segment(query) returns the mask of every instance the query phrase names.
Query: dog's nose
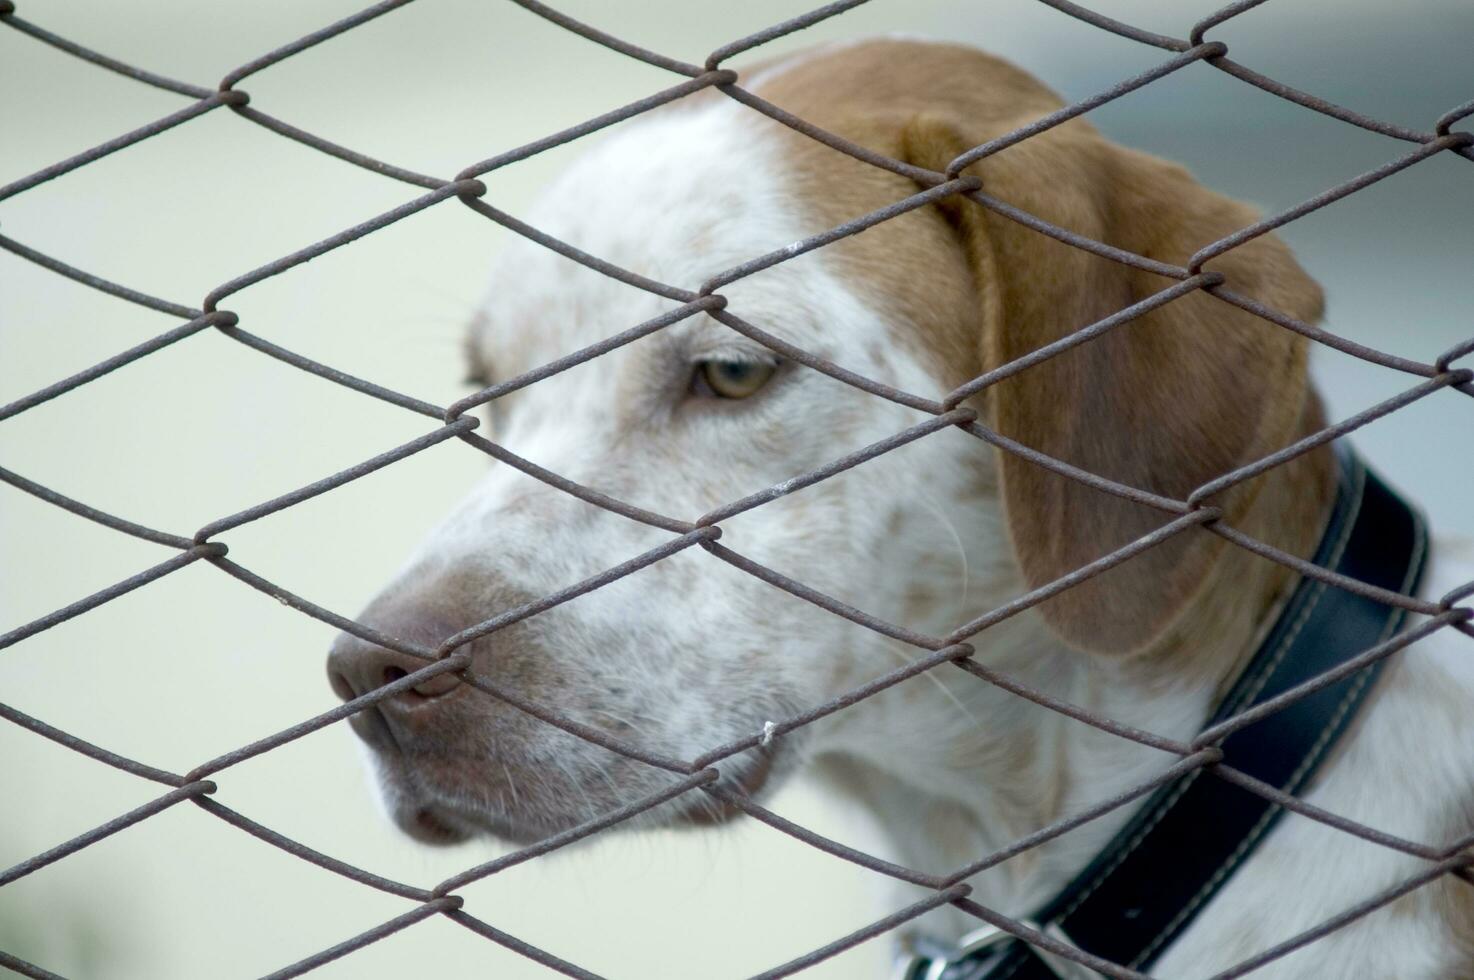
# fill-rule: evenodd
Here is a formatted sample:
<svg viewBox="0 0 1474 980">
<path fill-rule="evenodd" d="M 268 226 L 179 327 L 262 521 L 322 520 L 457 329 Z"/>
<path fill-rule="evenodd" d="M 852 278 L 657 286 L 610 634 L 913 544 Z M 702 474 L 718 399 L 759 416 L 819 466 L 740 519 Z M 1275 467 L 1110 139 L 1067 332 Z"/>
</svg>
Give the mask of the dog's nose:
<svg viewBox="0 0 1474 980">
<path fill-rule="evenodd" d="M 399 680 L 432 662 L 379 647 L 355 637 L 345 637 L 335 642 L 328 658 L 329 680 L 333 690 L 342 700 L 347 701 Z M 459 681 L 451 671 L 430 677 L 412 687 L 393 695 L 390 700 L 412 705 L 445 695 L 458 687 Z"/>
<path fill-rule="evenodd" d="M 404 678 L 432 662 L 382 647 L 347 633 L 339 635 L 330 652 L 327 665 L 330 685 L 339 698 L 347 701 Z M 372 623 L 379 632 L 432 648 L 455 630 L 417 616 L 394 616 L 387 621 L 375 616 Z M 452 671 L 431 676 L 379 703 L 383 707 L 391 709 L 409 709 L 422 706 L 457 689 L 461 683 Z"/>
</svg>

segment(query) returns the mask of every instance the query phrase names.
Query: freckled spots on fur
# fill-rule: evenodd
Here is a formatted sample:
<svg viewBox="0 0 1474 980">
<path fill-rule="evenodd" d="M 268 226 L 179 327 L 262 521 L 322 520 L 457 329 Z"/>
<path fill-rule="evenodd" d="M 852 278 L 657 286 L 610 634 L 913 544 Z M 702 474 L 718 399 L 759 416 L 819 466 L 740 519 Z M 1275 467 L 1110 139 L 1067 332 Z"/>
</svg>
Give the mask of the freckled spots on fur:
<svg viewBox="0 0 1474 980">
<path fill-rule="evenodd" d="M 967 850 L 973 839 L 972 827 L 976 818 L 968 809 L 958 802 L 950 800 L 939 800 L 926 807 L 921 824 L 921 829 L 936 848 L 954 862 L 959 864 L 976 857 Z"/>
<path fill-rule="evenodd" d="M 508 497 L 499 509 L 500 513 L 505 516 L 529 514 L 537 512 L 538 506 L 532 495 L 525 494 Z"/>
<path fill-rule="evenodd" d="M 1470 895 L 1471 888 L 1470 883 L 1447 876 L 1427 887 L 1431 890 L 1436 913 L 1448 932 L 1457 951 L 1457 960 L 1462 963 L 1462 971 L 1457 976 L 1457 980 L 1469 980 L 1474 977 L 1474 901 Z"/>
<path fill-rule="evenodd" d="M 886 530 L 888 534 L 894 537 L 900 534 L 905 524 L 906 518 L 905 513 L 901 510 L 897 509 L 892 511 L 887 518 L 886 526 Z"/>
<path fill-rule="evenodd" d="M 853 664 L 846 657 L 836 657 L 830 660 L 830 667 L 827 680 L 831 690 L 841 690 L 846 686 L 855 673 Z"/>
<path fill-rule="evenodd" d="M 935 695 L 931 692 L 925 691 L 921 689 L 920 685 L 905 685 L 900 690 L 900 695 L 903 701 L 913 704 L 929 699 Z"/>
<path fill-rule="evenodd" d="M 912 581 L 905 590 L 902 609 L 904 623 L 919 623 L 929 620 L 942 606 L 946 597 L 944 593 L 932 587 L 924 581 Z"/>
<path fill-rule="evenodd" d="M 971 615 L 969 611 L 961 609 L 963 564 L 955 552 L 925 554 L 913 562 L 901 599 L 899 614 L 903 624 L 925 632 L 947 632 L 956 624 L 952 621 Z"/>
</svg>

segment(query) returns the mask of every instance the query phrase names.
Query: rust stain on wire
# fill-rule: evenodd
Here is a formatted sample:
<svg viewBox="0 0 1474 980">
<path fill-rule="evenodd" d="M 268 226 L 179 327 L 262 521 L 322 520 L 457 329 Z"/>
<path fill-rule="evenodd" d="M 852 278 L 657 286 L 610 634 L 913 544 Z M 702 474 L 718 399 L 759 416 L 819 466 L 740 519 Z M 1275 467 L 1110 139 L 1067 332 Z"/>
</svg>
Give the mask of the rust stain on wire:
<svg viewBox="0 0 1474 980">
<path fill-rule="evenodd" d="M 0 872 L 2 886 L 187 800 L 212 817 L 324 870 L 414 903 L 399 915 L 270 974 L 294 977 L 437 915 L 567 977 L 599 976 L 465 912 L 458 888 L 588 837 L 688 793 L 705 793 L 832 857 L 930 889 L 930 896 L 760 975 L 788 976 L 947 904 L 1039 947 L 1117 978 L 1144 975 L 1091 955 L 972 901 L 963 879 L 1123 806 L 1181 775 L 1201 769 L 1328 827 L 1429 862 L 1420 872 L 1218 975 L 1241 976 L 1448 874 L 1474 883 L 1474 836 L 1440 845 L 1409 841 L 1308 804 L 1226 766 L 1212 741 L 1441 629 L 1474 635 L 1473 582 L 1433 602 L 1380 590 L 1289 555 L 1224 524 L 1205 499 L 1445 387 L 1474 398 L 1474 368 L 1456 365 L 1474 351 L 1473 338 L 1424 363 L 1348 341 L 1242 296 L 1203 263 L 1436 155 L 1474 159 L 1474 134 L 1453 127 L 1474 113 L 1474 101 L 1450 108 L 1427 131 L 1375 119 L 1276 81 L 1228 58 L 1228 45 L 1204 35 L 1263 1 L 1237 0 L 1197 22 L 1183 38 L 1149 32 L 1066 0 L 1039 1 L 1096 28 L 1172 54 L 1157 66 L 962 153 L 941 172 L 914 166 L 827 132 L 748 91 L 724 62 L 867 2 L 839 0 L 720 46 L 698 63 L 679 60 L 626 41 L 535 0 L 512 1 L 565 31 L 679 77 L 672 85 L 584 122 L 469 164 L 452 177 L 433 177 L 357 152 L 265 113 L 237 85 L 262 71 L 406 5 L 411 0 L 385 0 L 250 60 L 211 88 L 169 78 L 99 53 L 17 16 L 14 0 L 0 0 L 0 24 L 66 54 L 191 101 L 167 115 L 0 186 L 1 201 L 223 107 L 268 131 L 421 191 L 407 203 L 226 281 L 194 304 L 159 298 L 88 273 L 3 235 L 0 249 L 110 295 L 184 321 L 155 337 L 0 407 L 0 423 L 209 328 L 267 356 L 439 423 L 440 428 L 333 475 L 208 523 L 193 534 L 147 527 L 90 506 L 4 468 L 0 481 L 82 518 L 176 551 L 172 557 L 32 621 L 0 633 L 2 649 L 197 562 L 204 562 L 308 616 L 426 663 L 394 683 L 209 760 L 182 776 L 118 754 L 0 703 L 0 719 L 134 776 L 170 787 L 167 793 Z M 352 715 L 431 676 L 451 672 L 484 693 L 559 729 L 667 774 L 663 788 L 530 846 L 424 887 L 392 880 L 310 848 L 214 801 L 215 775 Z M 628 743 L 471 673 L 467 642 L 630 575 L 692 547 L 814 605 L 816 615 L 837 615 L 918 649 L 919 658 L 844 694 L 689 759 L 670 758 Z M 773 737 L 801 727 L 946 663 L 1039 706 L 1165 753 L 1161 773 L 958 868 L 930 871 L 903 867 L 828 839 L 772 813 L 719 780 L 718 764 Z M 1296 571 L 1429 618 L 1333 670 L 1228 720 L 1184 744 L 1043 694 L 976 661 L 966 638 L 1195 527 Z M 984 442 L 1085 485 L 1162 510 L 1159 529 L 972 620 L 946 637 L 929 637 L 847 605 L 719 544 L 720 522 L 944 429 L 960 429 Z M 538 467 L 473 431 L 469 410 L 702 312 L 797 363 L 931 417 L 890 437 L 693 519 L 654 513 Z M 586 502 L 672 534 L 667 542 L 574 585 L 496 616 L 432 648 L 386 636 L 281 588 L 227 558 L 228 545 L 212 539 L 453 438 Z M 1183 500 L 1168 498 L 1085 471 L 994 433 L 959 403 L 1002 380 L 1198 290 L 1333 349 L 1409 376 L 1415 383 L 1391 399 L 1206 483 Z M 443 406 L 358 378 L 252 335 L 219 303 L 239 291 L 448 200 L 628 286 L 683 305 L 561 358 Z M 949 196 L 964 199 L 1065 244 L 1168 279 L 1157 294 L 962 385 L 939 401 L 870 379 L 756 328 L 727 307 L 722 286 Z M 660 283 L 584 252 L 487 204 L 482 175 L 709 88 L 836 151 L 916 181 L 926 189 L 779 251 L 753 258 L 701 284 Z M 1415 146 L 1399 157 L 1201 248 L 1183 267 L 1164 263 L 1080 235 L 987 194 L 964 167 L 1134 91 L 1202 64 L 1314 112 Z M 58 975 L 1 951 L 0 966 L 34 978 Z"/>
</svg>

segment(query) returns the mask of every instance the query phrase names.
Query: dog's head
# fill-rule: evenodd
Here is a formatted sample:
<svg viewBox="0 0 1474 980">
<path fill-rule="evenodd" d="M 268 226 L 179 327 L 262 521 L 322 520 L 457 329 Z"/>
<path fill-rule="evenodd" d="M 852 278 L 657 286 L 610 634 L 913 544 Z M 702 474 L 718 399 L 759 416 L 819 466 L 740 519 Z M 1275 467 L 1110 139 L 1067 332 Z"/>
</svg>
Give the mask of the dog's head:
<svg viewBox="0 0 1474 980">
<path fill-rule="evenodd" d="M 688 758 L 853 688 L 916 652 L 694 547 L 472 641 L 471 671 L 517 698 L 670 757 Z M 537 467 L 640 509 L 687 521 L 926 421 L 924 414 L 805 367 L 700 312 L 495 400 L 484 434 Z M 1162 525 L 1171 515 L 1067 479 L 949 428 L 719 523 L 725 548 L 889 622 L 937 637 Z M 969 201 L 951 197 L 719 288 L 740 319 L 857 374 L 930 398 L 1154 295 L 1173 280 L 1062 243 Z M 1299 338 L 1220 300 L 1196 292 L 1171 301 L 969 398 L 983 423 L 1006 438 L 1111 480 L 1174 498 L 1299 436 L 1313 411 Z M 827 148 L 711 91 L 622 126 L 549 189 L 530 224 L 628 270 L 688 288 L 764 253 L 916 193 L 916 184 Z M 398 823 L 421 840 L 457 840 L 481 830 L 522 841 L 559 831 L 665 785 L 671 776 L 591 744 L 444 674 L 356 716 Z M 499 461 L 360 619 L 383 633 L 432 646 L 461 630 L 571 586 L 672 539 L 674 532 L 610 511 Z M 963 151 L 1056 110 L 1059 99 L 1016 68 L 970 49 L 905 41 L 878 41 L 811 52 L 759 69 L 745 84 L 799 116 L 880 152 L 937 172 Z M 968 167 L 988 195 L 1090 238 L 1170 264 L 1254 220 L 1250 210 L 1202 189 L 1181 169 L 1112 145 L 1076 119 Z M 502 255 L 468 345 L 475 378 L 508 380 L 679 306 L 520 239 Z M 1223 542 L 1195 528 L 977 638 L 978 656 L 1024 643 L 1041 621 L 1081 656 L 1131 655 L 1150 648 L 1200 605 Z M 755 793 L 840 736 L 850 751 L 893 752 L 925 724 L 907 703 L 937 694 L 919 679 L 868 703 L 864 725 L 845 730 L 848 712 L 722 762 L 723 777 Z M 1208 263 L 1235 291 L 1307 322 L 1319 317 L 1320 293 L 1279 242 L 1266 235 Z M 334 689 L 350 699 L 424 664 L 344 635 L 329 658 Z M 1256 482 L 1212 497 L 1230 521 L 1250 513 Z M 660 812 L 674 819 L 721 817 L 721 809 L 685 798 Z"/>
</svg>

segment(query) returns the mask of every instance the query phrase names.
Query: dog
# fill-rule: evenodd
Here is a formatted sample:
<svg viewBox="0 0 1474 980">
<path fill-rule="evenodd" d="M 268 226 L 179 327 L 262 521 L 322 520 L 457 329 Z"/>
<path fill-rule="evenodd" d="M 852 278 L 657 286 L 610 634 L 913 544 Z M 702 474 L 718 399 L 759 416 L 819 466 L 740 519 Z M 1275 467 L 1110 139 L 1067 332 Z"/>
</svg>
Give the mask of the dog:
<svg viewBox="0 0 1474 980">
<path fill-rule="evenodd" d="M 632 744 L 685 760 L 843 693 L 918 656 L 918 651 L 776 589 L 694 547 L 471 643 L 472 673 Z M 1158 510 L 1080 485 L 950 427 L 721 523 L 723 546 L 888 622 L 937 637 L 1166 523 Z M 486 435 L 541 467 L 638 507 L 688 520 L 913 426 L 926 415 L 799 365 L 701 313 L 493 401 Z M 1170 281 L 1057 241 L 953 196 L 729 284 L 719 291 L 744 321 L 866 377 L 930 398 L 1152 295 Z M 945 665 L 719 763 L 723 782 L 761 800 L 801 769 L 888 828 L 896 862 L 924 871 L 949 871 L 1157 774 L 1176 759 L 1050 711 Z M 964 403 L 998 434 L 1105 478 L 1173 498 L 1324 427 L 1302 337 L 1198 291 L 997 384 Z M 537 228 L 630 270 L 684 287 L 919 191 L 908 178 L 854 160 L 708 90 L 619 127 L 562 174 L 527 220 Z M 1194 528 L 971 638 L 976 662 L 1126 725 L 1185 741 L 1201 729 L 1296 583 L 1296 575 L 1201 528 Z M 392 818 L 414 839 L 443 844 L 485 834 L 525 844 L 565 830 L 671 783 L 671 775 L 588 744 L 444 673 L 354 716 Z M 498 463 L 359 617 L 382 633 L 427 645 L 668 542 L 672 533 L 611 512 Z M 889 156 L 938 172 L 962 152 L 1059 109 L 1061 100 L 1023 71 L 975 49 L 885 38 L 830 46 L 769 62 L 743 75 L 744 86 L 805 120 Z M 1474 646 L 1444 629 L 1396 654 L 1303 798 L 1318 807 L 1411 840 L 1440 846 L 1474 829 Z M 1181 264 L 1197 249 L 1257 220 L 1251 209 L 1202 188 L 1183 168 L 1113 144 L 1076 118 L 967 167 L 990 194 L 1069 230 L 1160 261 Z M 1156 962 L 1158 976 L 1206 976 L 1262 951 L 1425 869 L 1429 863 L 1288 814 Z M 678 306 L 519 239 L 501 255 L 467 343 L 475 384 L 509 379 Z M 1474 888 L 1447 875 L 1257 971 L 1264 977 L 1474 978 Z M 1323 446 L 1211 498 L 1226 524 L 1297 557 L 1313 554 L 1337 486 L 1333 451 Z M 1022 917 L 1066 884 L 1131 818 L 1127 805 L 971 878 L 973 900 Z M 1307 323 L 1321 317 L 1322 292 L 1279 240 L 1264 234 L 1207 262 L 1234 290 Z M 350 700 L 425 664 L 345 634 L 328 657 L 334 691 Z M 734 813 L 697 790 L 644 815 L 646 825 L 704 824 Z M 1474 576 L 1474 562 L 1436 549 L 1421 594 L 1435 598 Z M 978 922 L 947 905 L 908 925 L 909 935 L 961 936 Z M 922 893 L 898 884 L 897 908 Z"/>
</svg>

